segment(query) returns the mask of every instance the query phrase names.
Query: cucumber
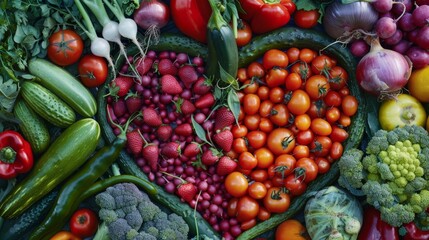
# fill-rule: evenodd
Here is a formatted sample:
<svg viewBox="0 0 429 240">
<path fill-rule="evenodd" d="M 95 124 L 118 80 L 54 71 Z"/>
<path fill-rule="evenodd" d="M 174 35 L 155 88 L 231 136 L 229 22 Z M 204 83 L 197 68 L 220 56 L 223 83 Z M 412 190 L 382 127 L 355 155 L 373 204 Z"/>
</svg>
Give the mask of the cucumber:
<svg viewBox="0 0 429 240">
<path fill-rule="evenodd" d="M 82 166 L 94 151 L 98 142 L 100 134 L 100 128 L 98 123 L 94 119 L 86 118 L 76 122 L 62 132 L 36 162 L 30 173 L 21 181 L 16 185 L 0 204 L 0 216 L 7 219 L 14 218 L 21 214 L 38 200 L 48 193 L 57 186 L 65 179 Z"/>
<path fill-rule="evenodd" d="M 45 216 L 49 211 L 50 207 L 53 205 L 58 194 L 58 190 L 54 190 L 44 197 L 35 203 L 32 208 L 28 209 L 24 213 L 17 217 L 12 219 L 6 220 L 3 224 L 0 230 L 0 235 L 2 238 L 2 240 L 16 240 L 27 239 L 29 234 L 38 226 Z"/>
<path fill-rule="evenodd" d="M 20 94 L 29 106 L 32 109 L 43 118 L 52 124 L 59 127 L 63 128 L 69 126 L 76 121 L 76 117 L 75 113 L 72 108 L 50 91 L 38 83 L 26 81 L 22 83 Z"/>
<path fill-rule="evenodd" d="M 157 192 L 153 198 L 153 200 L 168 208 L 173 212 L 183 217 L 189 226 L 191 232 L 195 235 L 197 227 L 200 235 L 204 235 L 212 237 L 213 240 L 222 239 L 219 235 L 202 217 L 197 211 L 194 216 L 194 210 L 188 204 L 181 202 L 177 196 L 167 193 L 163 188 L 158 185 L 154 184 Z M 206 59 L 207 55 L 207 48 L 203 45 L 183 36 L 171 34 L 162 34 L 158 44 L 149 46 L 151 50 L 160 51 L 171 51 L 187 53 L 191 56 L 200 56 Z M 107 87 L 113 77 L 111 76 L 98 91 L 97 100 L 98 107 L 97 120 L 100 124 L 103 136 L 107 142 L 112 143 L 116 137 L 111 127 L 107 120 L 106 106 L 107 107 L 105 98 Z M 143 173 L 132 158 L 127 154 L 125 150 L 122 150 L 118 159 L 118 164 L 125 174 L 130 174 L 146 180 L 148 180 L 147 176 Z M 123 64 L 124 58 L 121 56 L 117 62 L 117 70 Z M 137 54 L 137 48 L 129 48 L 128 50 L 130 55 Z M 189 46 L 182 46 L 186 43 L 190 43 Z M 192 49 L 188 47 L 192 45 Z"/>
<path fill-rule="evenodd" d="M 286 49 L 291 47 L 304 48 L 310 48 L 316 50 L 322 49 L 331 44 L 334 40 L 323 33 L 312 30 L 306 30 L 289 27 L 285 27 L 266 34 L 255 37 L 249 44 L 241 48 L 239 52 L 240 59 L 239 63 L 239 67 L 244 67 L 261 57 L 268 49 Z M 352 124 L 348 127 L 349 137 L 344 144 L 344 150 L 358 146 L 362 138 L 366 121 L 365 106 L 366 104 L 356 80 L 355 75 L 356 63 L 355 59 L 348 50 L 337 44 L 326 48 L 323 52 L 337 60 L 339 65 L 346 69 L 349 75 L 348 86 L 352 95 L 356 97 L 359 102 L 357 114 L 352 119 Z M 257 224 L 252 228 L 242 233 L 237 239 L 239 240 L 252 239 L 274 228 L 282 222 L 298 213 L 304 206 L 306 202 L 311 196 L 312 193 L 332 184 L 337 180 L 339 173 L 337 162 L 333 162 L 329 172 L 320 176 L 314 181 L 309 184 L 307 190 L 304 194 L 293 199 L 289 208 L 286 212 L 279 214 L 274 214 L 267 220 Z"/>
<path fill-rule="evenodd" d="M 50 136 L 48 128 L 43 118 L 42 118 L 31 109 L 23 99 L 18 99 L 14 106 L 14 114 L 16 118 L 20 121 L 19 127 L 25 138 L 29 142 L 34 153 L 39 154 L 45 151 L 48 146 L 50 142 Z"/>
<path fill-rule="evenodd" d="M 47 88 L 70 106 L 80 115 L 84 117 L 90 117 L 94 116 L 97 110 L 94 96 L 90 92 L 84 85 L 67 71 L 64 69 L 44 59 L 34 58 L 28 62 L 28 69 L 31 74 L 39 78 L 40 84 Z"/>
</svg>

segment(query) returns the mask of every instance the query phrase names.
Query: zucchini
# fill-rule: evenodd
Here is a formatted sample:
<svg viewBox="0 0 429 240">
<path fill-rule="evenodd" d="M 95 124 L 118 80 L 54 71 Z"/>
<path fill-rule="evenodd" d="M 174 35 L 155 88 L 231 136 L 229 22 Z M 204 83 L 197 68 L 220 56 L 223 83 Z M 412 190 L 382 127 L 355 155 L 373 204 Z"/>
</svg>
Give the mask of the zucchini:
<svg viewBox="0 0 429 240">
<path fill-rule="evenodd" d="M 48 193 L 84 164 L 88 158 L 94 151 L 98 142 L 100 134 L 100 128 L 98 123 L 94 119 L 88 118 L 77 121 L 60 134 L 39 159 L 38 159 L 30 173 L 10 191 L 0 205 L 0 216 L 7 219 L 14 218 L 21 214 L 38 200 Z"/>
<path fill-rule="evenodd" d="M 249 44 L 241 48 L 239 52 L 240 59 L 239 63 L 239 67 L 244 67 L 261 57 L 268 49 L 286 49 L 291 47 L 304 48 L 310 48 L 316 50 L 322 49 L 331 44 L 334 40 L 323 33 L 312 30 L 306 30 L 289 27 L 285 27 L 266 34 L 255 37 Z M 357 114 L 352 119 L 352 123 L 348 130 L 350 136 L 346 141 L 344 145 L 345 150 L 358 146 L 362 138 L 366 120 L 365 107 L 366 103 L 362 97 L 360 89 L 355 78 L 356 60 L 347 49 L 338 44 L 332 45 L 324 50 L 324 53 L 336 59 L 340 65 L 347 70 L 349 76 L 348 85 L 352 95 L 356 97 L 359 102 Z M 293 199 L 289 208 L 286 212 L 272 215 L 269 219 L 256 225 L 252 228 L 242 233 L 237 240 L 252 239 L 267 231 L 274 228 L 283 221 L 293 216 L 303 208 L 306 202 L 311 196 L 312 192 L 317 191 L 335 182 L 339 175 L 339 170 L 336 161 L 331 165 L 330 172 L 320 176 L 314 181 L 309 184 L 306 193 Z"/>
<path fill-rule="evenodd" d="M 14 114 L 16 118 L 20 121 L 19 125 L 20 129 L 23 134 L 25 138 L 30 144 L 33 152 L 39 154 L 45 151 L 48 146 L 50 142 L 50 136 L 48 128 L 43 118 L 42 118 L 31 109 L 23 99 L 18 99 L 14 106 Z"/>
<path fill-rule="evenodd" d="M 42 85 L 51 91 L 71 107 L 79 114 L 84 117 L 90 117 L 94 116 L 97 110 L 94 96 L 90 92 L 84 85 L 67 71 L 64 69 L 44 59 L 34 58 L 28 62 L 28 69 L 31 74 L 39 78 L 41 86 Z"/>
<path fill-rule="evenodd" d="M 157 192 L 153 197 L 152 195 L 154 201 L 159 203 L 171 210 L 173 212 L 183 217 L 189 226 L 191 232 L 195 234 L 198 226 L 199 235 L 204 235 L 212 237 L 213 240 L 217 239 L 221 239 L 219 235 L 202 217 L 197 211 L 194 217 L 194 210 L 188 204 L 181 202 L 177 196 L 167 193 L 163 188 L 158 185 L 154 184 Z M 204 58 L 207 53 L 207 49 L 201 44 L 197 43 L 186 37 L 179 36 L 172 34 L 161 35 L 159 43 L 148 47 L 152 50 L 159 51 L 170 51 L 183 52 L 193 56 L 200 56 Z M 104 83 L 104 86 L 99 89 L 97 97 L 98 111 L 96 117 L 101 127 L 103 136 L 108 143 L 112 143 L 116 137 L 110 125 L 107 120 L 107 115 L 106 110 L 107 104 L 105 98 L 107 87 L 110 82 L 114 78 L 111 75 L 108 80 Z M 143 179 L 148 180 L 147 176 L 142 172 L 130 155 L 127 154 L 125 150 L 122 150 L 119 155 L 118 164 L 125 174 L 130 174 Z M 120 56 L 117 62 L 116 68 L 120 69 L 124 61 L 123 56 Z M 129 54 L 133 55 L 137 53 L 137 48 L 129 48 Z M 186 42 L 190 42 L 193 50 L 181 45 Z M 158 44 L 168 42 L 170 44 Z M 177 38 L 182 40 L 176 42 Z"/>
<path fill-rule="evenodd" d="M 69 126 L 76 121 L 76 117 L 75 113 L 72 108 L 59 98 L 53 93 L 38 83 L 26 81 L 22 83 L 20 94 L 29 106 L 32 109 L 43 118 L 53 125 L 63 128 Z"/>
<path fill-rule="evenodd" d="M 44 197 L 38 201 L 29 209 L 19 216 L 15 218 L 6 220 L 3 224 L 0 230 L 0 235 L 3 240 L 16 240 L 27 239 L 29 234 L 37 227 L 49 211 L 50 207 L 53 205 L 58 194 L 58 190 L 54 190 Z"/>
</svg>

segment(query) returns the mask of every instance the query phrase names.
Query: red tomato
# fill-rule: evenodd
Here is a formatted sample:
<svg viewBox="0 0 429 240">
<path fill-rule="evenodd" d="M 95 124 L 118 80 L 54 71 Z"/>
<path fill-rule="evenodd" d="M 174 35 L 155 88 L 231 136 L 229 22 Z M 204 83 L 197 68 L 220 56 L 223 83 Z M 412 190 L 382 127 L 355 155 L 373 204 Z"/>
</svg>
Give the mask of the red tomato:
<svg viewBox="0 0 429 240">
<path fill-rule="evenodd" d="M 288 72 L 286 69 L 277 67 L 274 67 L 269 70 L 268 71 L 265 77 L 265 81 L 268 87 L 271 88 L 283 85 L 288 74 Z"/>
<path fill-rule="evenodd" d="M 238 160 L 238 164 L 241 168 L 246 170 L 250 170 L 256 167 L 258 163 L 258 161 L 257 159 L 252 153 L 248 152 L 243 152 L 239 155 Z"/>
<path fill-rule="evenodd" d="M 295 176 L 295 174 L 291 174 L 287 176 L 284 182 L 286 189 L 288 189 L 291 196 L 298 196 L 302 194 L 306 191 L 307 187 L 306 181 L 305 183 L 304 181 L 304 177 Z"/>
<path fill-rule="evenodd" d="M 205 43 L 207 34 L 207 24 L 212 12 L 210 5 L 208 1 L 194 0 L 170 0 L 170 7 L 173 21 L 179 30 L 186 35 L 198 41 Z"/>
<path fill-rule="evenodd" d="M 76 236 L 70 232 L 66 231 L 60 231 L 50 238 L 50 240 L 80 240 L 82 239 Z"/>
<path fill-rule="evenodd" d="M 240 198 L 237 203 L 237 215 L 236 217 L 239 222 L 244 222 L 248 221 L 257 217 L 259 210 L 259 203 L 254 199 L 246 195 Z"/>
<path fill-rule="evenodd" d="M 97 87 L 101 85 L 106 81 L 108 74 L 108 67 L 107 63 L 105 59 L 91 54 L 87 54 L 79 61 L 78 68 L 79 76 L 81 81 L 85 86 L 89 88 L 93 87 Z"/>
<path fill-rule="evenodd" d="M 241 19 L 239 19 L 237 29 L 237 33 L 236 42 L 238 47 L 240 47 L 248 44 L 250 41 L 252 37 L 252 31 L 250 25 L 245 21 Z"/>
<path fill-rule="evenodd" d="M 318 99 L 322 98 L 329 92 L 330 88 L 330 86 L 327 78 L 322 75 L 314 75 L 307 79 L 307 80 L 305 84 L 305 90 L 312 99 Z"/>
<path fill-rule="evenodd" d="M 254 149 L 258 149 L 262 147 L 266 144 L 267 140 L 267 134 L 264 132 L 257 130 L 255 131 L 250 131 L 246 136 L 249 146 L 253 148 Z"/>
<path fill-rule="evenodd" d="M 358 102 L 356 98 L 354 96 L 348 95 L 349 96 L 345 96 L 342 101 L 342 111 L 345 115 L 350 117 L 354 115 L 357 111 L 358 106 Z"/>
<path fill-rule="evenodd" d="M 242 173 L 238 172 L 232 172 L 226 177 L 224 182 L 226 190 L 230 194 L 234 197 L 240 197 L 245 195 L 247 191 L 248 187 L 248 181 L 244 175 Z"/>
<path fill-rule="evenodd" d="M 317 9 L 314 10 L 308 10 L 310 11 L 302 10 L 297 10 L 294 14 L 294 20 L 297 26 L 301 27 L 302 28 L 311 28 L 317 25 L 320 14 Z"/>
<path fill-rule="evenodd" d="M 247 144 L 245 139 L 240 137 L 233 140 L 232 149 L 238 154 L 248 151 Z"/>
<path fill-rule="evenodd" d="M 295 146 L 295 139 L 292 132 L 289 129 L 285 128 L 278 128 L 274 130 L 268 135 L 267 142 L 267 146 L 271 151 L 274 155 L 286 154 L 292 151 Z"/>
<path fill-rule="evenodd" d="M 268 175 L 267 170 L 263 169 L 256 169 L 252 171 L 250 175 L 251 179 L 257 182 L 264 182 L 268 179 Z"/>
<path fill-rule="evenodd" d="M 314 50 L 307 48 L 303 48 L 300 50 L 299 59 L 305 63 L 309 64 L 317 55 L 317 54 Z M 309 66 L 305 65 L 306 66 L 308 67 Z M 303 79 L 305 79 L 304 77 Z"/>
<path fill-rule="evenodd" d="M 270 218 L 271 214 L 270 212 L 266 210 L 263 206 L 260 206 L 257 218 L 262 221 L 268 220 Z"/>
<path fill-rule="evenodd" d="M 260 199 L 264 198 L 267 192 L 267 188 L 266 187 L 263 183 L 259 182 L 255 182 L 251 184 L 250 184 L 248 188 L 248 192 L 249 196 L 255 199 Z"/>
<path fill-rule="evenodd" d="M 49 39 L 49 44 L 47 50 L 47 55 L 50 60 L 56 64 L 62 66 L 67 66 L 72 64 L 78 61 L 83 51 L 84 44 L 80 36 L 73 30 L 66 29 L 64 30 L 60 30 L 52 34 Z"/>
<path fill-rule="evenodd" d="M 317 135 L 323 136 L 327 136 L 331 134 L 332 130 L 332 128 L 329 122 L 324 119 L 320 118 L 316 118 L 312 119 L 311 125 L 310 127 L 313 132 Z"/>
<path fill-rule="evenodd" d="M 287 54 L 284 51 L 276 49 L 270 49 L 264 53 L 262 60 L 262 64 L 265 70 L 269 70 L 274 67 L 284 68 L 287 67 L 289 62 Z"/>
<path fill-rule="evenodd" d="M 336 160 L 340 158 L 342 156 L 343 152 L 343 147 L 341 143 L 339 142 L 333 142 L 332 146 L 331 147 L 329 156 L 334 160 Z"/>
<path fill-rule="evenodd" d="M 281 154 L 275 159 L 273 171 L 276 176 L 281 177 L 281 179 L 283 179 L 292 172 L 295 167 L 296 161 L 295 157 L 293 155 L 287 154 Z"/>
<path fill-rule="evenodd" d="M 257 95 L 259 96 L 261 100 L 265 100 L 269 99 L 269 96 L 270 88 L 269 88 L 266 86 L 260 86 L 257 91 Z"/>
<path fill-rule="evenodd" d="M 323 174 L 329 171 L 330 167 L 330 163 L 331 164 L 328 160 L 328 159 L 321 157 L 319 157 L 315 159 L 315 161 L 318 166 L 318 172 L 319 174 Z"/>
<path fill-rule="evenodd" d="M 248 128 L 249 131 L 257 130 L 259 126 L 261 119 L 260 115 L 256 114 L 254 115 L 245 115 L 244 119 L 243 120 L 244 125 Z"/>
<path fill-rule="evenodd" d="M 266 118 L 261 118 L 261 120 L 259 124 L 259 130 L 263 131 L 263 132 L 267 133 L 271 132 L 274 128 L 274 126 L 270 119 Z"/>
<path fill-rule="evenodd" d="M 325 117 L 328 122 L 332 124 L 333 123 L 339 120 L 341 113 L 339 109 L 335 107 L 333 107 L 326 110 L 326 112 Z"/>
<path fill-rule="evenodd" d="M 347 139 L 349 135 L 347 131 L 344 129 L 337 126 L 333 126 L 332 131 L 332 133 L 330 135 L 331 140 L 334 142 L 338 142 L 342 143 L 343 142 Z"/>
<path fill-rule="evenodd" d="M 311 120 L 310 116 L 304 113 L 305 114 L 298 115 L 295 117 L 294 124 L 300 131 L 304 131 L 310 128 L 312 120 Z"/>
<path fill-rule="evenodd" d="M 302 80 L 300 75 L 299 74 L 295 72 L 291 72 L 286 78 L 285 81 L 285 85 L 286 89 L 291 91 L 296 90 L 300 88 L 301 88 L 302 84 Z"/>
<path fill-rule="evenodd" d="M 247 69 L 243 67 L 242 68 L 238 68 L 237 73 L 237 77 L 238 81 L 242 83 L 247 80 L 248 80 L 247 71 Z"/>
<path fill-rule="evenodd" d="M 254 152 L 254 156 L 256 157 L 257 161 L 257 167 L 260 168 L 267 168 L 274 163 L 274 157 L 273 153 L 267 148 L 263 147 L 262 148 L 256 149 Z"/>
<path fill-rule="evenodd" d="M 258 95 L 254 94 L 246 94 L 243 99 L 243 109 L 245 113 L 245 114 L 250 115 L 256 114 L 259 110 L 260 104 L 260 99 Z"/>
<path fill-rule="evenodd" d="M 290 198 L 289 194 L 285 193 L 281 188 L 273 187 L 269 189 L 268 189 L 267 193 L 263 200 L 264 206 L 269 212 L 274 213 L 282 213 L 286 211 L 289 207 L 290 203 Z"/>
<path fill-rule="evenodd" d="M 300 89 L 296 89 L 298 90 L 293 91 L 289 101 L 288 100 L 287 107 L 292 114 L 299 115 L 306 113 L 309 110 L 310 106 L 310 97 L 308 93 Z"/>
<path fill-rule="evenodd" d="M 323 100 L 319 99 L 320 100 L 313 101 L 310 103 L 310 107 L 306 113 L 312 118 L 320 118 L 325 116 L 326 112 L 326 105 Z"/>
<path fill-rule="evenodd" d="M 306 145 L 296 145 L 293 151 L 293 155 L 298 159 L 305 157 L 309 157 L 310 155 L 310 150 L 308 146 Z"/>
<path fill-rule="evenodd" d="M 231 217 L 235 217 L 237 213 L 237 204 L 239 199 L 234 197 L 232 198 L 230 199 L 232 200 L 229 200 L 227 208 L 227 215 Z"/>
<path fill-rule="evenodd" d="M 73 234 L 79 237 L 84 238 L 89 237 L 94 235 L 98 228 L 98 222 L 99 224 L 98 218 L 96 213 L 90 209 L 84 208 L 77 210 L 72 216 L 69 223 L 70 229 Z"/>
<path fill-rule="evenodd" d="M 285 126 L 287 123 L 288 125 L 290 115 L 289 112 L 289 111 L 285 104 L 279 103 L 275 105 L 274 105 L 271 111 L 271 114 L 269 118 L 272 123 L 280 127 Z"/>
<path fill-rule="evenodd" d="M 315 137 L 313 132 L 309 129 L 304 131 L 299 131 L 296 135 L 296 140 L 298 144 L 303 145 L 308 145 L 313 142 L 314 138 Z"/>
<path fill-rule="evenodd" d="M 330 137 L 324 136 L 317 136 L 313 139 L 315 140 L 310 144 L 310 151 L 315 154 L 316 157 L 323 157 L 328 155 L 331 147 L 332 147 L 332 141 Z"/>
<path fill-rule="evenodd" d="M 283 103 L 284 101 L 285 96 L 285 92 L 284 92 L 283 88 L 279 87 L 274 87 L 270 89 L 269 95 L 269 99 L 274 103 Z"/>
<path fill-rule="evenodd" d="M 327 106 L 332 107 L 330 106 L 339 107 L 341 105 L 342 101 L 342 96 L 338 92 L 331 90 L 326 95 L 323 100 Z"/>
<path fill-rule="evenodd" d="M 248 78 L 256 77 L 261 78 L 265 75 L 265 70 L 261 63 L 257 62 L 253 62 L 249 64 L 247 68 L 247 74 Z"/>
<path fill-rule="evenodd" d="M 232 129 L 231 127 L 231 131 L 232 133 L 234 138 L 238 138 L 245 137 L 247 135 L 248 131 L 247 127 L 241 124 L 242 125 L 233 125 Z"/>
<path fill-rule="evenodd" d="M 330 76 L 329 80 L 331 88 L 335 90 L 339 90 L 344 87 L 345 87 L 348 80 L 348 74 L 346 70 L 340 66 L 337 65 L 337 66 L 332 67 L 329 71 Z"/>
<path fill-rule="evenodd" d="M 301 158 L 299 159 L 298 159 L 295 166 L 295 170 L 298 171 L 300 171 L 296 169 L 304 169 L 304 182 L 308 183 L 316 179 L 318 172 L 318 167 L 314 160 L 310 158 Z M 300 174 L 295 172 L 295 176 L 301 175 Z"/>
<path fill-rule="evenodd" d="M 331 59 L 327 56 L 323 54 L 317 56 L 312 60 L 311 65 L 311 70 L 313 74 L 321 74 L 328 73 L 331 68 L 333 67 L 333 63 Z"/>
</svg>

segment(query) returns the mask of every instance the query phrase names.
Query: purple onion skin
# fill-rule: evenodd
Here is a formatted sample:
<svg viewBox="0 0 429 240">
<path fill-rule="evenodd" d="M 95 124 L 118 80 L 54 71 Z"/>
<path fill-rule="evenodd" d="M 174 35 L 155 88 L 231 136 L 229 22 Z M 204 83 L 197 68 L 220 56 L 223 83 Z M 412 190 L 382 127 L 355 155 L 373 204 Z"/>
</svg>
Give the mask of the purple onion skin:
<svg viewBox="0 0 429 240">
<path fill-rule="evenodd" d="M 397 92 L 405 86 L 411 73 L 412 65 L 403 55 L 392 50 L 382 48 L 377 38 L 371 42 L 371 51 L 363 57 L 359 62 L 356 69 L 356 77 L 360 86 L 366 91 L 374 95 L 380 96 L 381 95 Z"/>
</svg>

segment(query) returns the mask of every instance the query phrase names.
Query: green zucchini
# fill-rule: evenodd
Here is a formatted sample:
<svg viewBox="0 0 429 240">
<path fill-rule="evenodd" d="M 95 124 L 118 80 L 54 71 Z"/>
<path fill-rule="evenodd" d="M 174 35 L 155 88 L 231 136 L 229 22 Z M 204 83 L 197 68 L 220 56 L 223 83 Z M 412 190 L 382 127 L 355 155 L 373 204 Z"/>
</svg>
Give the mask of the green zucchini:
<svg viewBox="0 0 429 240">
<path fill-rule="evenodd" d="M 69 126 L 76 121 L 76 117 L 75 113 L 72 108 L 59 98 L 56 95 L 46 88 L 39 84 L 34 82 L 25 81 L 22 84 L 20 93 L 22 97 L 26 102 L 29 106 L 32 109 L 43 118 L 53 125 L 63 128 Z"/>
<path fill-rule="evenodd" d="M 21 214 L 38 200 L 48 193 L 83 165 L 96 148 L 100 134 L 100 128 L 98 123 L 93 119 L 89 118 L 85 118 L 74 123 L 63 131 L 36 162 L 30 173 L 20 182 L 16 185 L 0 204 L 0 216 L 7 219 L 14 218 Z"/>
<path fill-rule="evenodd" d="M 3 224 L 0 230 L 0 235 L 2 240 L 16 240 L 27 239 L 29 234 L 37 227 L 49 211 L 50 207 L 54 204 L 56 198 L 59 192 L 54 190 L 44 197 L 38 201 L 30 208 L 24 212 L 19 216 L 15 218 L 6 220 Z"/>
<path fill-rule="evenodd" d="M 213 10 L 207 26 L 208 27 L 207 36 L 207 42 L 209 51 L 208 54 L 207 73 L 208 77 L 213 77 L 216 79 L 218 79 L 220 75 L 220 66 L 229 74 L 235 78 L 237 74 L 239 58 L 238 57 L 238 49 L 232 28 L 230 26 L 223 18 L 214 1 L 210 0 L 209 1 Z"/>
<path fill-rule="evenodd" d="M 323 33 L 312 30 L 306 30 L 289 27 L 285 27 L 274 31 L 267 34 L 256 37 L 247 45 L 241 48 L 239 52 L 240 60 L 239 67 L 243 67 L 258 59 L 269 49 L 287 49 L 291 47 L 304 48 L 310 48 L 315 50 L 319 50 L 327 47 L 323 52 L 337 60 L 339 65 L 343 67 L 347 70 L 349 76 L 348 85 L 352 95 L 356 97 L 359 102 L 357 114 L 352 119 L 352 123 L 348 130 L 350 136 L 346 141 L 344 145 L 346 150 L 358 146 L 362 138 L 366 120 L 365 107 L 366 103 L 362 97 L 360 89 L 355 78 L 356 60 L 347 49 L 338 44 L 329 46 L 334 40 Z M 326 186 L 333 184 L 337 179 L 339 175 L 339 170 L 336 161 L 331 165 L 330 172 L 320 176 L 308 186 L 306 193 L 293 199 L 289 208 L 286 212 L 279 214 L 274 214 L 267 220 L 242 233 L 237 239 L 239 240 L 252 239 L 267 231 L 272 229 L 285 220 L 293 216 L 300 211 L 301 211 L 312 192 L 317 191 Z"/>
<path fill-rule="evenodd" d="M 79 114 L 84 117 L 90 117 L 94 116 L 97 110 L 94 96 L 90 92 L 84 85 L 67 71 L 64 69 L 44 59 L 34 58 L 29 61 L 28 66 L 29 72 L 33 75 L 39 78 L 41 86 L 42 85 L 51 91 L 71 107 Z"/>
<path fill-rule="evenodd" d="M 48 128 L 43 118 L 42 118 L 31 109 L 23 99 L 18 99 L 14 106 L 14 114 L 16 118 L 20 121 L 19 127 L 25 138 L 29 142 L 34 153 L 39 154 L 45 151 L 48 146 L 50 142 L 50 136 Z"/>
<path fill-rule="evenodd" d="M 158 185 L 154 184 L 157 192 L 153 197 L 153 200 L 161 204 L 177 214 L 183 217 L 189 226 L 192 233 L 195 234 L 198 226 L 199 235 L 204 235 L 212 237 L 212 240 L 221 239 L 219 235 L 202 217 L 199 213 L 194 211 L 188 204 L 181 202 L 177 196 L 167 193 L 163 188 Z M 161 35 L 159 43 L 148 47 L 152 50 L 159 51 L 171 51 L 187 53 L 191 56 L 200 56 L 206 58 L 207 50 L 204 46 L 186 37 L 178 36 L 172 34 Z M 107 142 L 112 143 L 116 137 L 110 125 L 107 120 L 107 115 L 106 111 L 107 106 L 105 98 L 107 87 L 113 77 L 111 76 L 98 91 L 97 100 L 98 107 L 97 120 L 100 124 L 103 136 Z M 130 155 L 127 154 L 123 149 L 119 155 L 118 164 L 125 174 L 129 174 L 143 179 L 148 180 L 147 176 L 142 172 Z M 117 62 L 117 70 L 124 63 L 124 58 L 121 56 Z M 185 42 L 190 42 L 193 47 L 192 49 L 188 49 L 181 45 Z M 129 54 L 133 55 L 137 53 L 137 48 L 129 48 Z M 170 44 L 158 44 L 168 42 Z M 175 41 L 178 39 L 182 39 L 179 41 Z"/>
</svg>

